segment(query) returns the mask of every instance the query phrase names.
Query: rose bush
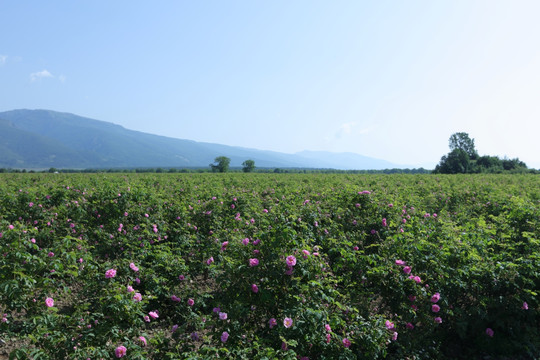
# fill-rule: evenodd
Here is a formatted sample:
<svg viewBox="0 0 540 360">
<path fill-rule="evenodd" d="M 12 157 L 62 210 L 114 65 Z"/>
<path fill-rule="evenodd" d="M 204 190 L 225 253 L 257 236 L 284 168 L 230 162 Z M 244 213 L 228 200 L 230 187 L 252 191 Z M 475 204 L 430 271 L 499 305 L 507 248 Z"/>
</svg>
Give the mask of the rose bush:
<svg viewBox="0 0 540 360">
<path fill-rule="evenodd" d="M 540 179 L 531 175 L 415 176 L 239 174 L 112 174 L 3 174 L 0 189 L 0 338 L 12 347 L 11 358 L 85 359 L 126 357 L 135 359 L 278 358 L 341 359 L 416 358 L 540 357 L 538 300 L 540 255 Z"/>
</svg>

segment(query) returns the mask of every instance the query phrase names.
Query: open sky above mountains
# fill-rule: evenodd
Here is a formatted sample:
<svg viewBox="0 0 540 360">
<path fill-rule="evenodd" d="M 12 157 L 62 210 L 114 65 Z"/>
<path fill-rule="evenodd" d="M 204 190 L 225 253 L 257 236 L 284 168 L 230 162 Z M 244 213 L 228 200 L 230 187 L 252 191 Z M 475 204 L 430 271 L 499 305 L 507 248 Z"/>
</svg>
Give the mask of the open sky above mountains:
<svg viewBox="0 0 540 360">
<path fill-rule="evenodd" d="M 518 157 L 530 167 L 540 168 L 540 46 L 539 1 L 533 0 L 407 1 L 360 2 L 296 1 L 252 2 L 248 1 L 164 2 L 115 1 L 77 2 L 30 0 L 0 3 L 0 22 L 5 32 L 0 41 L 0 111 L 23 108 L 64 111 L 119 124 L 127 128 L 170 137 L 291 153 L 304 150 L 352 152 L 401 164 L 432 168 L 448 150 L 448 137 L 461 130 L 475 139 L 479 154 Z"/>
</svg>

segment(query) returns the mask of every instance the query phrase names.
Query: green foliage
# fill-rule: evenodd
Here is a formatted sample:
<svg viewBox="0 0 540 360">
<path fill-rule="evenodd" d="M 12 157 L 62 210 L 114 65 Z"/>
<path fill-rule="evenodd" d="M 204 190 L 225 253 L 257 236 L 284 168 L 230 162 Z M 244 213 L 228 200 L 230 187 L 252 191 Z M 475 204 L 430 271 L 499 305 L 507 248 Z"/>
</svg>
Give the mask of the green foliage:
<svg viewBox="0 0 540 360">
<path fill-rule="evenodd" d="M 242 164 L 242 171 L 246 173 L 251 172 L 255 169 L 255 161 L 253 160 L 245 160 Z"/>
<path fill-rule="evenodd" d="M 1 174 L 0 199 L 0 338 L 7 343 L 11 358 L 62 359 L 115 358 L 115 349 L 123 345 L 131 359 L 204 359 L 213 358 L 256 359 L 402 359 L 507 358 L 524 359 L 540 357 L 540 304 L 537 297 L 540 286 L 540 179 L 532 175 L 418 175 L 228 174 L 26 174 Z M 285 326 L 288 317 L 293 325 Z"/>
<path fill-rule="evenodd" d="M 481 173 L 524 173 L 528 172 L 533 173 L 537 172 L 533 170 L 528 170 L 526 164 L 517 158 L 511 160 L 506 158 L 502 160 L 495 156 L 479 156 L 474 147 L 474 139 L 469 138 L 468 133 L 460 132 L 452 135 L 449 140 L 450 153 L 442 157 L 439 163 L 432 173 L 439 174 Z"/>
<path fill-rule="evenodd" d="M 434 173 L 449 174 L 460 174 L 469 173 L 471 169 L 471 163 L 469 155 L 462 149 L 456 148 L 450 152 L 447 156 L 443 156 L 439 164 L 435 167 Z"/>
<path fill-rule="evenodd" d="M 212 170 L 212 172 L 217 172 L 224 173 L 228 171 L 230 162 L 230 159 L 224 156 L 218 156 L 220 157 L 216 157 L 213 164 L 209 164 Z"/>
<path fill-rule="evenodd" d="M 451 135 L 449 139 L 449 147 L 451 152 L 457 149 L 464 151 L 468 155 L 470 159 L 475 159 L 478 155 L 476 151 L 474 143 L 474 139 L 471 139 L 467 133 L 463 132 L 459 132 Z"/>
</svg>

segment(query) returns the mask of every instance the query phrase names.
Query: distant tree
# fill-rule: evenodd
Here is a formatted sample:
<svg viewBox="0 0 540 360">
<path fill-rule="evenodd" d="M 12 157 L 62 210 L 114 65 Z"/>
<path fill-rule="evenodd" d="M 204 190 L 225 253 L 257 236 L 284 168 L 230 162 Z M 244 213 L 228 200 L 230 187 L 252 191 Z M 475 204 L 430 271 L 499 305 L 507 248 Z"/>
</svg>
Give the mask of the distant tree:
<svg viewBox="0 0 540 360">
<path fill-rule="evenodd" d="M 492 156 L 484 155 L 486 156 L 481 156 L 477 158 L 476 163 L 476 168 L 477 172 L 499 173 L 503 171 L 503 165 L 500 159 L 496 156 Z"/>
<path fill-rule="evenodd" d="M 508 159 L 506 158 L 501 161 L 503 166 L 504 170 L 516 170 L 522 168 L 527 169 L 527 165 L 523 162 L 521 161 L 517 158 L 513 159 Z"/>
<path fill-rule="evenodd" d="M 255 166 L 255 161 L 253 160 L 247 160 L 243 162 L 242 165 L 243 166 L 242 171 L 246 173 L 251 172 L 254 170 Z"/>
<path fill-rule="evenodd" d="M 476 151 L 474 143 L 474 139 L 471 139 L 467 133 L 463 132 L 459 132 L 451 135 L 449 142 L 449 146 L 451 151 L 458 149 L 465 151 L 471 160 L 476 159 L 478 155 Z"/>
<path fill-rule="evenodd" d="M 213 164 L 209 164 L 212 170 L 212 172 L 217 172 L 224 173 L 228 171 L 230 162 L 230 159 L 224 156 L 218 156 L 220 157 L 216 157 Z"/>
<path fill-rule="evenodd" d="M 462 149 L 457 148 L 453 150 L 447 155 L 444 155 L 441 159 L 439 164 L 435 167 L 434 173 L 449 174 L 466 173 L 470 172 L 471 168 L 471 162 L 468 154 Z"/>
</svg>

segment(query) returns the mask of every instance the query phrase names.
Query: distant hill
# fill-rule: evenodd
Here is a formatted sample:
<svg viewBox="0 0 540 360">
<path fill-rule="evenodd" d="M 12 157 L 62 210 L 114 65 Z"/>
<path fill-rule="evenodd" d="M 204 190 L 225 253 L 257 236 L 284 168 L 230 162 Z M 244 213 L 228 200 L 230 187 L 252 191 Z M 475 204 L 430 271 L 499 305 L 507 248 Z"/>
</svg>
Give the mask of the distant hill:
<svg viewBox="0 0 540 360">
<path fill-rule="evenodd" d="M 118 125 L 75 115 L 47 110 L 13 110 L 0 113 L 0 167 L 33 169 L 62 168 L 80 169 L 89 168 L 184 167 L 207 167 L 218 156 L 228 156 L 231 160 L 231 166 L 241 166 L 242 161 L 253 159 L 258 167 L 303 168 L 364 169 L 374 169 L 397 168 L 401 166 L 384 161 L 350 153 L 337 153 L 306 151 L 290 154 L 172 138 L 144 133 L 127 129 Z"/>
</svg>

